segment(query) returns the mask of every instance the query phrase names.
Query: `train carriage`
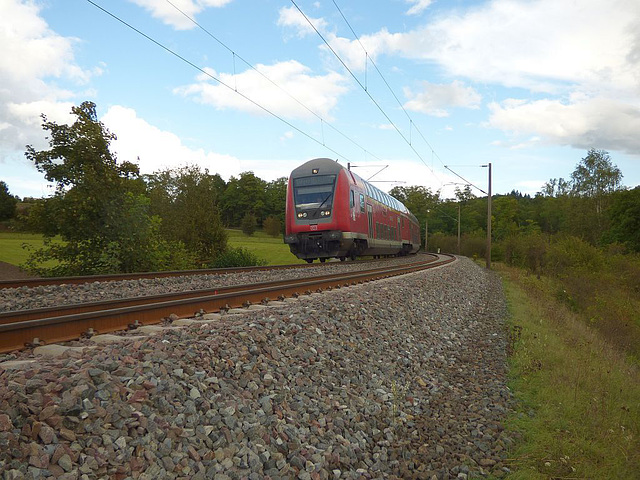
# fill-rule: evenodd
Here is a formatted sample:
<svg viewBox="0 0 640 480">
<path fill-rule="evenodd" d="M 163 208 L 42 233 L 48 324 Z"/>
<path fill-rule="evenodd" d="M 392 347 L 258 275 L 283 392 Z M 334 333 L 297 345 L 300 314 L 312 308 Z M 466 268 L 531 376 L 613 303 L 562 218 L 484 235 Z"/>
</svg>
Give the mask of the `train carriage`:
<svg viewBox="0 0 640 480">
<path fill-rule="evenodd" d="M 420 245 L 420 230 L 417 220 L 402 203 L 361 178 L 335 161 L 325 158 L 311 160 L 293 170 L 288 181 L 286 205 L 285 241 L 296 256 L 309 262 L 317 258 L 324 262 L 327 258 L 354 259 L 358 256 L 367 255 L 379 256 L 404 255 L 417 252 Z"/>
</svg>

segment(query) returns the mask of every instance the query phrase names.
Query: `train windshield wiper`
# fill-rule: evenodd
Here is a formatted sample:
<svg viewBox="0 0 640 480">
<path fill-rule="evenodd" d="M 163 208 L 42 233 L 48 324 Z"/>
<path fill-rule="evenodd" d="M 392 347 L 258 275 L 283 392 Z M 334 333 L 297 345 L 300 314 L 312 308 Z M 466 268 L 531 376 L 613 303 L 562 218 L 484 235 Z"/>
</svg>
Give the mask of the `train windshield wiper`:
<svg viewBox="0 0 640 480">
<path fill-rule="evenodd" d="M 328 196 L 323 200 L 317 208 L 316 208 L 314 213 L 319 211 L 322 207 L 327 201 L 328 199 L 332 197 L 333 193 L 333 192 L 334 191 L 330 192 Z"/>
</svg>

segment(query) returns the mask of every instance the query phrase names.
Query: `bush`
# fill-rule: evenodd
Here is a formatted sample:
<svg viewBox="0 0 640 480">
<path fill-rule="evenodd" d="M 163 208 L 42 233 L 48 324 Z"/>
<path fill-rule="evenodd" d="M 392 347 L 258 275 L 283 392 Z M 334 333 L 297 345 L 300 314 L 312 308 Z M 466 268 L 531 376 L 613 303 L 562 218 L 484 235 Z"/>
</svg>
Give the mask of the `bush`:
<svg viewBox="0 0 640 480">
<path fill-rule="evenodd" d="M 217 256 L 214 261 L 210 265 L 211 268 L 221 268 L 253 266 L 267 265 L 267 261 L 264 260 L 248 250 L 248 249 L 241 247 L 235 248 L 231 247 Z"/>
<path fill-rule="evenodd" d="M 513 235 L 501 242 L 499 247 L 503 252 L 505 262 L 510 265 L 526 269 L 534 273 L 540 273 L 543 264 L 546 251 L 546 242 L 544 236 L 538 233 L 534 233 L 529 235 Z"/>
<path fill-rule="evenodd" d="M 263 223 L 263 228 L 266 234 L 275 237 L 279 236 L 282 232 L 282 226 L 280 221 L 277 217 L 273 216 L 268 216 Z"/>
<path fill-rule="evenodd" d="M 567 275 L 571 269 L 582 268 L 593 271 L 597 271 L 601 269 L 603 265 L 603 255 L 600 250 L 580 238 L 569 236 L 565 236 L 551 243 L 548 248 L 545 258 L 545 271 L 550 274 L 560 276 Z"/>
<path fill-rule="evenodd" d="M 243 233 L 249 236 L 253 235 L 257 228 L 257 220 L 255 215 L 251 213 L 247 213 L 243 218 L 241 224 L 241 229 Z"/>
</svg>

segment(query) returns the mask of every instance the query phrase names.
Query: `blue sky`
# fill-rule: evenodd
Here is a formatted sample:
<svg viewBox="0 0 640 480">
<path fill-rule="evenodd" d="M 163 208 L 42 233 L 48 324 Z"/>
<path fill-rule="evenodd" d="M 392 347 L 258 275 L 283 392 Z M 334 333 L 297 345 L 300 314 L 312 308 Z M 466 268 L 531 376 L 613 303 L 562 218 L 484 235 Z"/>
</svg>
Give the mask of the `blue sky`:
<svg viewBox="0 0 640 480">
<path fill-rule="evenodd" d="M 171 0 L 93 1 L 193 64 L 197 69 L 140 35 L 85 0 L 0 0 L 0 178 L 16 196 L 46 196 L 54 191 L 24 156 L 25 144 L 47 148 L 39 114 L 45 113 L 50 120 L 68 124 L 71 106 L 89 100 L 96 103 L 100 119 L 119 139 L 111 144 L 119 159 L 138 162 L 143 173 L 194 164 L 227 178 L 249 170 L 267 181 L 288 175 L 292 169 L 310 158 L 328 157 L 351 163 L 364 178 L 372 177 L 384 191 L 396 185 L 423 185 L 448 197 L 462 181 L 443 166 L 447 165 L 479 189 L 487 190 L 487 171 L 479 165 L 493 163 L 493 193 L 521 192 L 535 194 L 549 178 L 568 178 L 590 148 L 606 149 L 623 174 L 624 186 L 640 185 L 640 10 L 636 0 L 495 0 L 491 1 L 433 0 Z"/>
</svg>

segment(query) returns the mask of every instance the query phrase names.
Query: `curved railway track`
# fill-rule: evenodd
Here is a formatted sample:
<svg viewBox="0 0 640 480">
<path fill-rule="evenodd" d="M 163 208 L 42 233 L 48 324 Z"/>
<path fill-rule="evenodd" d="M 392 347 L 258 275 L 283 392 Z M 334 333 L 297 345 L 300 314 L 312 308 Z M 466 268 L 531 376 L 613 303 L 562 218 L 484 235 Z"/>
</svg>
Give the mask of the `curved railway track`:
<svg viewBox="0 0 640 480">
<path fill-rule="evenodd" d="M 20 288 L 24 287 L 31 288 L 41 286 L 67 284 L 65 285 L 99 282 L 161 278 L 184 276 L 207 275 L 217 275 L 259 271 L 312 268 L 320 265 L 320 263 L 307 264 L 307 263 L 260 266 L 187 270 L 133 273 L 101 275 L 35 278 L 14 280 L 0 280 L 0 289 L 7 288 Z M 359 260 L 359 264 L 374 263 L 378 260 Z M 338 264 L 343 263 L 329 262 L 325 265 Z"/>
<path fill-rule="evenodd" d="M 55 343 L 79 338 L 87 332 L 104 333 L 122 330 L 135 326 L 156 324 L 173 314 L 179 317 L 192 317 L 198 312 L 213 312 L 254 303 L 265 303 L 269 300 L 340 287 L 441 266 L 454 261 L 455 257 L 447 255 L 429 255 L 429 259 L 399 266 L 376 267 L 358 272 L 330 274 L 294 280 L 285 280 L 158 295 L 37 309 L 16 311 L 0 314 L 0 353 L 21 349 L 38 339 L 45 343 Z"/>
</svg>

